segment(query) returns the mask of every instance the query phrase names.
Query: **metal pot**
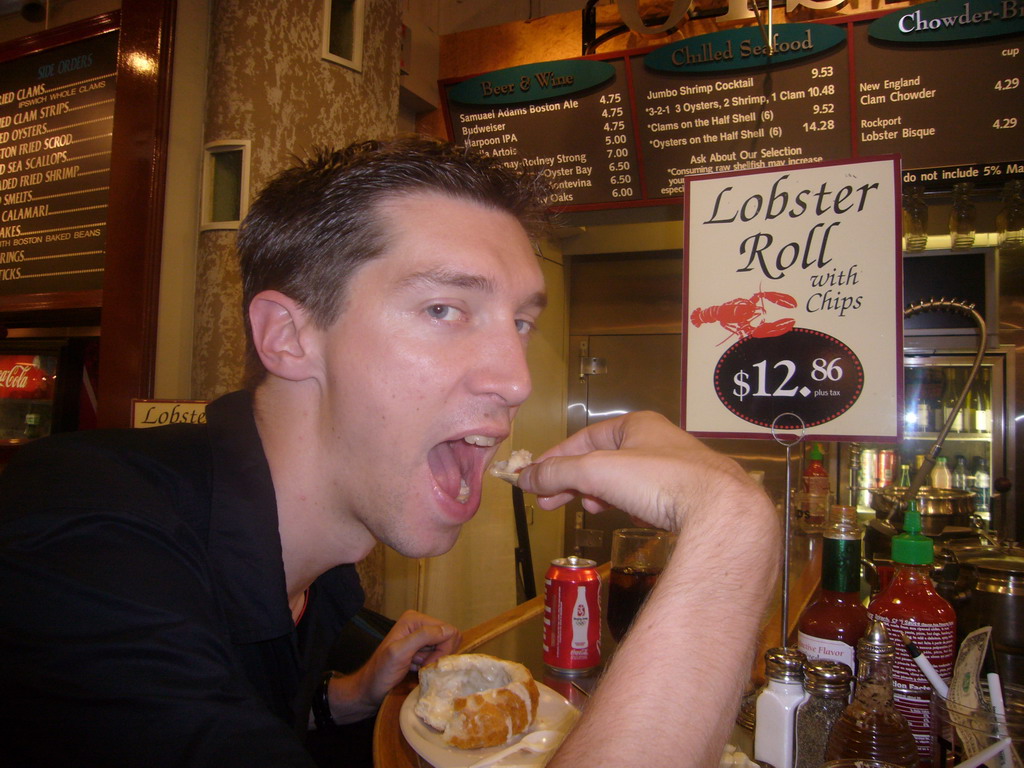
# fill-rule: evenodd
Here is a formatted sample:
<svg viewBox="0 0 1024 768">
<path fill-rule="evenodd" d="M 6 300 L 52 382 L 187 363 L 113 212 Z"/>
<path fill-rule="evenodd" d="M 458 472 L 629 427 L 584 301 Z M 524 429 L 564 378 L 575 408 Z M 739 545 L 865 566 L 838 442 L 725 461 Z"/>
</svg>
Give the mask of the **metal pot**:
<svg viewBox="0 0 1024 768">
<path fill-rule="evenodd" d="M 974 513 L 973 494 L 965 490 L 935 488 L 924 486 L 919 489 L 916 497 L 921 515 L 922 533 L 929 536 L 939 536 L 947 526 L 970 526 Z M 891 486 L 871 491 L 871 506 L 876 512 L 876 517 L 887 520 L 899 529 L 902 523 L 902 510 L 906 505 L 907 488 Z"/>
<path fill-rule="evenodd" d="M 1021 685 L 1024 681 L 1024 557 L 1006 554 L 996 556 L 975 558 L 965 562 L 973 576 L 973 588 L 963 612 L 963 621 L 965 633 L 983 626 L 992 626 L 991 642 L 998 668 L 1005 681 Z"/>
</svg>

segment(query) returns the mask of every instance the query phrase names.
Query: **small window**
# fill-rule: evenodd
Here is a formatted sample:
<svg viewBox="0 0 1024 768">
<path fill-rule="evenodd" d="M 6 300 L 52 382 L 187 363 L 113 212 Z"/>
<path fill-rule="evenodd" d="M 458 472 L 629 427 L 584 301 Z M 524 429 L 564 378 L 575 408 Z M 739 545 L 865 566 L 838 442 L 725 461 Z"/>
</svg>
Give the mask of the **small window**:
<svg viewBox="0 0 1024 768">
<path fill-rule="evenodd" d="M 324 0 L 323 39 L 323 58 L 357 71 L 361 71 L 362 63 L 364 0 Z"/>
<path fill-rule="evenodd" d="M 248 140 L 212 142 L 206 145 L 203 174 L 202 217 L 200 229 L 237 229 L 245 215 L 248 207 L 250 144 Z"/>
</svg>

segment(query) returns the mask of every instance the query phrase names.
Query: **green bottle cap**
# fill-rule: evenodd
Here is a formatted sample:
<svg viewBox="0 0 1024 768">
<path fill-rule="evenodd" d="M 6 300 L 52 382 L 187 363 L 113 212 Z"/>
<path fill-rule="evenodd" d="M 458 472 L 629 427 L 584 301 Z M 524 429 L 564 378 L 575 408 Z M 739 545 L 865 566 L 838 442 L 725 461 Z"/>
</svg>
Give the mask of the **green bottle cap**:
<svg viewBox="0 0 1024 768">
<path fill-rule="evenodd" d="M 934 559 L 934 545 L 930 538 L 920 533 L 922 529 L 921 518 L 916 498 L 908 501 L 908 507 L 904 515 L 904 533 L 893 537 L 891 550 L 893 562 L 910 565 L 927 565 L 932 563 Z"/>
<path fill-rule="evenodd" d="M 823 454 L 821 450 L 820 444 L 813 444 L 809 452 L 809 456 L 810 460 L 815 461 L 820 461 L 824 458 Z"/>
</svg>

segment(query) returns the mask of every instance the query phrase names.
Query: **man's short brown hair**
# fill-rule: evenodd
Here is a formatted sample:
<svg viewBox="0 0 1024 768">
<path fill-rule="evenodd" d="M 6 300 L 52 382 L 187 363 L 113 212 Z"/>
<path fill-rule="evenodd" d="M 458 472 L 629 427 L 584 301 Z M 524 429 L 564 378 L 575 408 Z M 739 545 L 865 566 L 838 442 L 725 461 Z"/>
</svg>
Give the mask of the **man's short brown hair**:
<svg viewBox="0 0 1024 768">
<path fill-rule="evenodd" d="M 265 373 L 254 349 L 247 308 L 255 295 L 264 290 L 277 290 L 301 304 L 318 326 L 325 328 L 335 321 L 342 310 L 347 282 L 358 267 L 379 255 L 387 243 L 378 210 L 380 203 L 413 193 L 432 192 L 470 200 L 513 214 L 533 238 L 542 234 L 549 221 L 544 201 L 546 189 L 540 177 L 517 172 L 480 153 L 427 137 L 405 137 L 388 141 L 359 142 L 341 150 L 315 149 L 311 156 L 272 178 L 252 206 L 240 230 L 237 245 L 240 261 L 247 342 L 247 379 L 251 385 L 259 382 Z"/>
</svg>

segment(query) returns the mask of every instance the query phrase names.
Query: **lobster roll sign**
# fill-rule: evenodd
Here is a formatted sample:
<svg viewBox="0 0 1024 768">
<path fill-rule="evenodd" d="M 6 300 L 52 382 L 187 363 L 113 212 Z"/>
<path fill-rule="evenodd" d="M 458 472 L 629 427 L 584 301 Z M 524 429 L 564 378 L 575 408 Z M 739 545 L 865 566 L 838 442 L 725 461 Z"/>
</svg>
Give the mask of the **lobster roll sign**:
<svg viewBox="0 0 1024 768">
<path fill-rule="evenodd" d="M 902 292 L 899 163 L 895 157 L 851 161 L 762 169 L 749 172 L 689 177 L 686 181 L 682 422 L 686 430 L 707 437 L 767 437 L 794 432 L 837 440 L 897 441 L 902 407 Z"/>
</svg>

